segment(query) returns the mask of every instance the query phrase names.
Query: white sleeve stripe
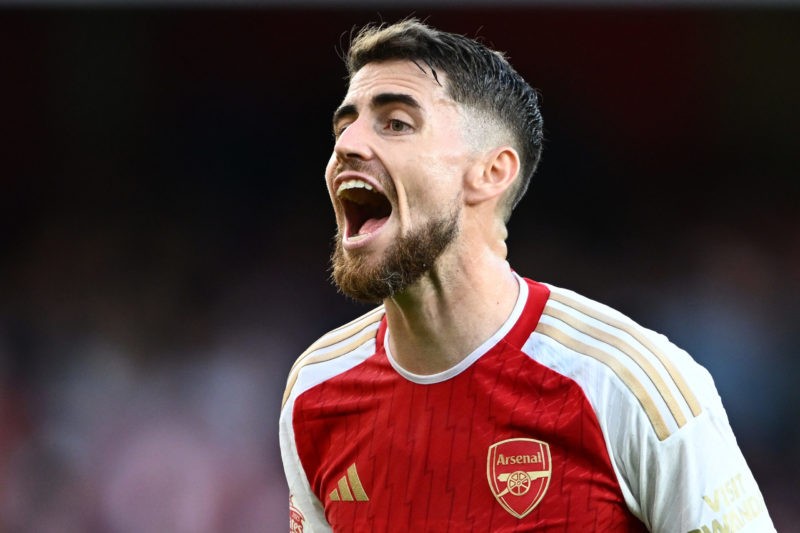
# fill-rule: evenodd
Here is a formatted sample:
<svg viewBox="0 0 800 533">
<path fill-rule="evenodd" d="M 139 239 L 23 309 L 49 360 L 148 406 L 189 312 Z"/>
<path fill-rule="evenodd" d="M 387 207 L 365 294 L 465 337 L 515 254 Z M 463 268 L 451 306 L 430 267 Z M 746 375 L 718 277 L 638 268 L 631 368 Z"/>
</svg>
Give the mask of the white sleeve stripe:
<svg viewBox="0 0 800 533">
<path fill-rule="evenodd" d="M 645 335 L 633 324 L 629 324 L 611 317 L 599 311 L 581 303 L 551 288 L 551 299 L 573 309 L 587 316 L 604 323 L 609 326 L 625 332 L 638 342 L 655 356 L 667 372 L 688 406 L 693 416 L 697 416 L 703 411 L 696 397 L 681 374 L 670 359 Z"/>
<path fill-rule="evenodd" d="M 563 311 L 555 308 L 549 304 L 545 307 L 544 314 L 561 321 L 578 331 L 601 342 L 612 346 L 632 359 L 644 372 L 656 388 L 669 409 L 678 427 L 683 427 L 686 423 L 686 419 L 680 407 L 661 376 L 650 361 L 625 341 L 607 332 L 594 327 Z"/>
<path fill-rule="evenodd" d="M 550 324 L 540 322 L 535 331 L 550 338 L 574 352 L 591 357 L 604 364 L 613 371 L 636 397 L 647 415 L 659 439 L 664 441 L 670 434 L 668 427 L 651 396 L 647 392 L 645 388 L 632 372 L 615 357 L 598 348 L 586 344 L 571 337 L 565 332 Z"/>
<path fill-rule="evenodd" d="M 308 531 L 331 531 L 324 519 L 324 512 L 322 503 L 313 491 L 295 445 L 295 436 L 292 415 L 294 407 L 292 400 L 282 408 L 280 419 L 280 443 L 281 455 L 289 488 L 290 506 L 293 498 L 297 498 L 297 504 L 305 518 Z"/>
<path fill-rule="evenodd" d="M 355 350 L 366 343 L 374 339 L 376 336 L 378 328 L 374 327 L 353 341 L 347 344 L 329 352 L 320 353 L 316 355 L 311 355 L 305 358 L 301 364 L 297 365 L 291 370 L 287 381 L 287 385 L 283 397 L 282 404 L 285 404 L 297 380 L 301 369 L 309 365 L 320 363 L 332 360 L 347 354 Z"/>
<path fill-rule="evenodd" d="M 381 320 L 383 316 L 384 307 L 381 306 L 344 325 L 328 332 L 315 342 L 300 355 L 291 368 L 290 372 L 301 363 L 304 357 L 320 349 L 326 348 L 353 336 L 356 335 L 372 324 Z"/>
</svg>

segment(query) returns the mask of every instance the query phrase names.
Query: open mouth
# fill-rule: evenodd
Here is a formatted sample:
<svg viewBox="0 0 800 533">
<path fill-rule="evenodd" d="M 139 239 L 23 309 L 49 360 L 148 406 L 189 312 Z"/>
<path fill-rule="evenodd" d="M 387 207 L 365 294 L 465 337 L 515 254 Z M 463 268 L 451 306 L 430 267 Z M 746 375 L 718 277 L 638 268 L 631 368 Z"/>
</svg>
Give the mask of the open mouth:
<svg viewBox="0 0 800 533">
<path fill-rule="evenodd" d="M 352 240 L 363 238 L 376 231 L 386 223 L 392 212 L 391 204 L 387 198 L 367 182 L 357 179 L 344 181 L 338 188 L 336 193 L 343 205 L 346 222 L 345 239 Z"/>
</svg>

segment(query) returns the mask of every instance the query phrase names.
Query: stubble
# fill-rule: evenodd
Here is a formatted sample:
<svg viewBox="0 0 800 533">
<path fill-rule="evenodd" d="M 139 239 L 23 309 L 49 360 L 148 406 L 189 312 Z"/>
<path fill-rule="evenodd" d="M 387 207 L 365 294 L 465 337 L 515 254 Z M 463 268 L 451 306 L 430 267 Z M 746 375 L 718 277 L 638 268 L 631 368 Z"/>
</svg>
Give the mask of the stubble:
<svg viewBox="0 0 800 533">
<path fill-rule="evenodd" d="M 416 228 L 406 235 L 400 236 L 386 251 L 383 258 L 377 261 L 373 260 L 366 254 L 349 254 L 343 249 L 341 229 L 337 232 L 331 260 L 332 279 L 342 293 L 358 301 L 370 303 L 378 303 L 400 293 L 420 280 L 431 268 L 458 235 L 460 211 L 456 208 L 444 216 L 430 220 L 425 224 Z"/>
</svg>

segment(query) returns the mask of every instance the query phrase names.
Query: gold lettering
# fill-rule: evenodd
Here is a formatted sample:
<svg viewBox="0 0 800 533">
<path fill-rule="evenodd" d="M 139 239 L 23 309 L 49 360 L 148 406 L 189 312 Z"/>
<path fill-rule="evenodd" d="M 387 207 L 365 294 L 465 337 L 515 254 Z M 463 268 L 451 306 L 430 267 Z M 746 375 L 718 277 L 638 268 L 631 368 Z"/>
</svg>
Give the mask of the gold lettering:
<svg viewBox="0 0 800 533">
<path fill-rule="evenodd" d="M 497 465 L 516 465 L 538 463 L 543 463 L 543 459 L 542 452 L 540 452 L 535 455 L 527 455 L 505 456 L 502 454 L 498 454 L 496 462 Z"/>
<path fill-rule="evenodd" d="M 712 496 L 704 495 L 703 499 L 706 503 L 715 513 L 720 512 L 721 508 L 730 506 L 734 502 L 747 495 L 744 485 L 741 472 L 724 482 L 713 490 Z"/>
<path fill-rule="evenodd" d="M 725 515 L 723 519 L 728 529 L 732 533 L 742 528 L 743 524 L 741 519 L 736 511 L 731 511 Z"/>
<path fill-rule="evenodd" d="M 731 533 L 729 526 L 727 522 L 721 524 L 715 519 L 712 523 L 712 533 Z"/>
<path fill-rule="evenodd" d="M 719 489 L 714 489 L 714 497 L 713 502 L 709 497 L 704 495 L 703 499 L 711 508 L 715 513 L 719 511 L 720 507 L 719 498 Z"/>
<path fill-rule="evenodd" d="M 730 503 L 732 501 L 738 499 L 742 495 L 743 491 L 741 476 L 741 474 L 737 474 L 737 475 L 729 480 L 725 483 L 726 491 L 726 503 Z"/>
<path fill-rule="evenodd" d="M 763 512 L 763 506 L 761 501 L 756 496 L 751 496 L 739 507 L 739 511 L 746 523 L 754 520 Z"/>
<path fill-rule="evenodd" d="M 715 518 L 710 525 L 704 525 L 700 528 L 689 531 L 689 533 L 735 533 L 741 530 L 749 523 L 754 521 L 761 515 L 765 508 L 762 500 L 756 496 L 751 496 L 736 505 L 736 509 L 725 512 L 721 518 L 722 522 Z M 716 494 L 714 500 L 704 497 L 711 507 L 719 506 L 718 496 Z M 740 493 L 743 497 L 747 494 L 740 489 Z"/>
</svg>

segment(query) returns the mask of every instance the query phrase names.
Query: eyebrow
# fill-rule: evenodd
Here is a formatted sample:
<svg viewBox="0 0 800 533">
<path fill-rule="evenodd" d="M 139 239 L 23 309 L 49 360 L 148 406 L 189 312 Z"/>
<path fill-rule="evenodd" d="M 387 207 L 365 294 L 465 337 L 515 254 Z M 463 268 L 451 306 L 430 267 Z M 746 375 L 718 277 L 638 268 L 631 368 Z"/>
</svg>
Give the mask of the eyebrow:
<svg viewBox="0 0 800 533">
<path fill-rule="evenodd" d="M 402 104 L 415 109 L 422 109 L 421 104 L 411 95 L 403 93 L 379 93 L 373 97 L 370 103 L 370 107 L 375 108 L 383 107 L 392 104 Z M 350 104 L 346 104 L 341 106 L 334 112 L 332 122 L 334 126 L 344 117 L 354 116 L 358 114 L 357 106 Z"/>
</svg>

